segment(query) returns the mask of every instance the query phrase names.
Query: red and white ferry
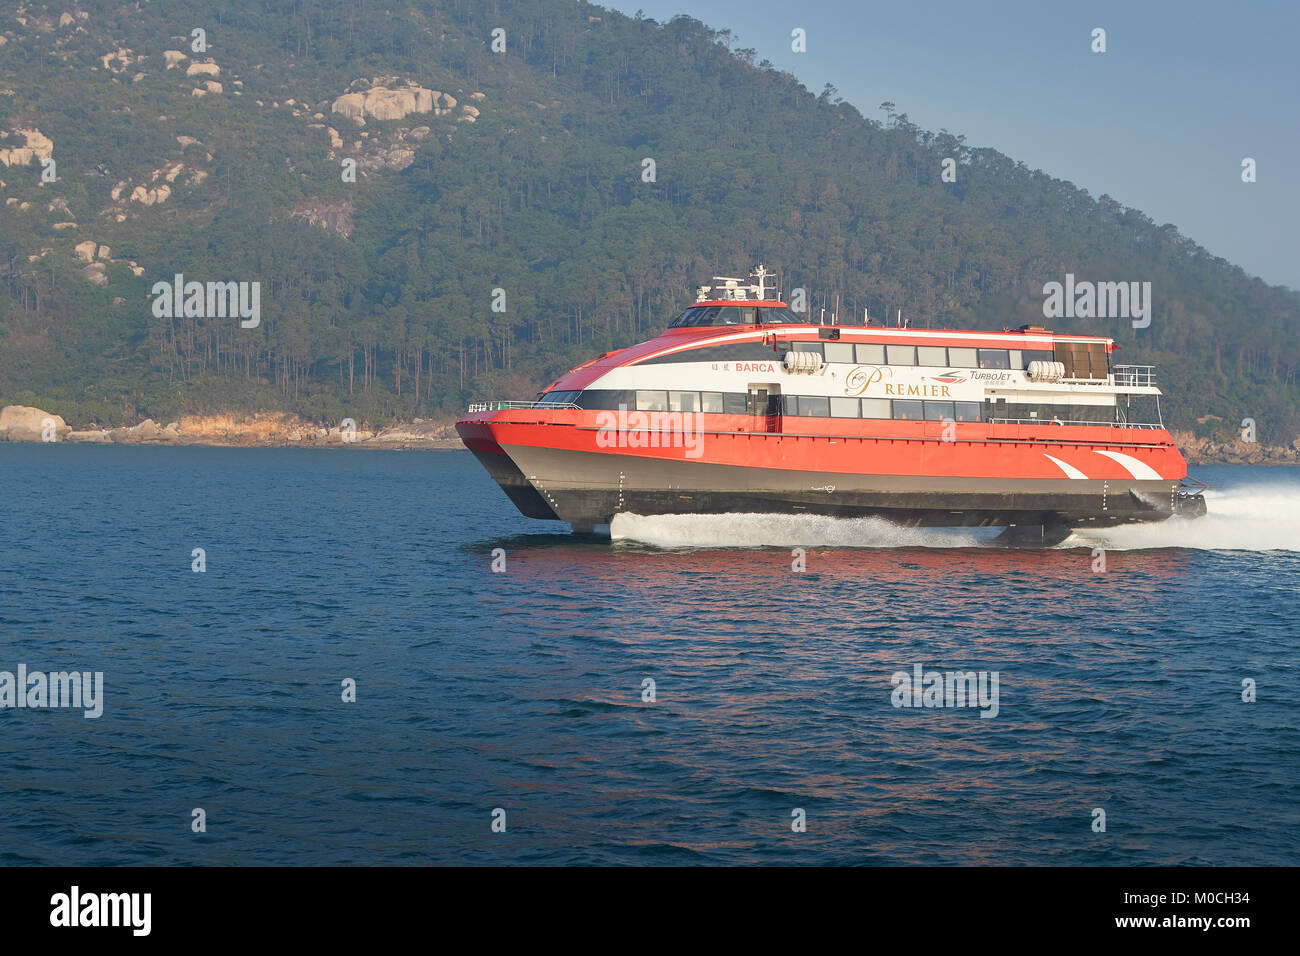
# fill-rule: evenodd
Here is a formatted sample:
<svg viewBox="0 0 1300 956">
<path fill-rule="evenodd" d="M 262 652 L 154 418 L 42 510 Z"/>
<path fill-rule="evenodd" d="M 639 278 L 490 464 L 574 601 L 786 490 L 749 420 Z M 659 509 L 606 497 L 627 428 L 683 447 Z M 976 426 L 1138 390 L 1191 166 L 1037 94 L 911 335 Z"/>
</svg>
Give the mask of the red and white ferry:
<svg viewBox="0 0 1300 956">
<path fill-rule="evenodd" d="M 1111 363 L 1117 348 L 1111 338 L 1056 333 L 1035 325 L 998 331 L 958 331 L 808 322 L 777 297 L 770 274 L 760 265 L 746 280 L 718 278 L 659 337 L 591 360 L 564 375 L 531 402 L 490 402 L 473 406 L 455 427 L 465 443 L 526 517 L 564 520 L 583 533 L 609 523 L 617 513 L 810 513 L 841 516 L 881 516 L 899 524 L 929 526 L 1005 526 L 1010 543 L 1057 544 L 1073 529 L 1205 514 L 1204 497 L 1188 486 L 1186 464 L 1162 422 L 1152 367 Z"/>
</svg>

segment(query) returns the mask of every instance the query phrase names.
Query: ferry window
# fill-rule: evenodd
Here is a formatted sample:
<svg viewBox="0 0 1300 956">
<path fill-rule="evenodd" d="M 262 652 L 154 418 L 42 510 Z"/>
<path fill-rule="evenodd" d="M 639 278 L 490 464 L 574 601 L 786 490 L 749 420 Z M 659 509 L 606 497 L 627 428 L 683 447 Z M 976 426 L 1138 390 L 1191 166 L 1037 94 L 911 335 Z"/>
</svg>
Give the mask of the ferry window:
<svg viewBox="0 0 1300 956">
<path fill-rule="evenodd" d="M 799 415 L 805 417 L 829 417 L 830 413 L 829 406 L 829 399 L 825 397 L 807 396 L 800 396 L 799 401 Z"/>
<path fill-rule="evenodd" d="M 1055 361 L 1053 350 L 1021 350 L 1022 362 L 1026 369 L 1032 361 Z"/>
<path fill-rule="evenodd" d="M 923 402 L 911 400 L 893 400 L 893 418 L 904 420 L 921 420 L 923 416 Z"/>
<path fill-rule="evenodd" d="M 759 321 L 763 324 L 799 324 L 804 321 L 787 308 L 760 308 L 759 313 Z"/>
<path fill-rule="evenodd" d="M 807 352 L 816 353 L 824 356 L 823 347 L 823 343 L 819 342 L 793 342 L 793 350 L 799 352 Z"/>
<path fill-rule="evenodd" d="M 886 349 L 888 364 L 896 366 L 916 366 L 915 346 L 888 345 Z"/>
<path fill-rule="evenodd" d="M 941 401 L 924 401 L 924 412 L 926 420 L 935 421 L 942 421 L 945 419 L 955 420 L 954 415 L 954 403 Z"/>
<path fill-rule="evenodd" d="M 695 392 L 689 392 L 669 391 L 669 410 L 680 412 L 694 412 L 699 410 L 699 395 Z"/>
<path fill-rule="evenodd" d="M 718 315 L 714 317 L 712 325 L 735 325 L 742 324 L 742 309 L 735 307 L 723 307 L 718 310 Z"/>
<path fill-rule="evenodd" d="M 748 413 L 748 394 L 743 393 L 724 393 L 723 400 L 725 413 L 739 415 Z"/>
<path fill-rule="evenodd" d="M 859 417 L 859 400 L 856 398 L 837 398 L 830 398 L 830 416 L 840 418 L 855 418 Z"/>
<path fill-rule="evenodd" d="M 799 399 L 796 395 L 787 395 L 780 396 L 782 403 L 782 411 L 787 416 L 798 416 Z"/>
<path fill-rule="evenodd" d="M 724 407 L 723 393 L 717 392 L 703 392 L 701 395 L 701 404 L 700 411 L 707 413 L 723 413 Z"/>
<path fill-rule="evenodd" d="M 750 325 L 757 324 L 757 309 L 754 307 L 744 307 L 740 309 L 742 324 Z"/>
<path fill-rule="evenodd" d="M 861 402 L 863 418 L 888 419 L 892 417 L 889 399 L 881 399 L 863 398 Z"/>
<path fill-rule="evenodd" d="M 948 352 L 949 356 L 949 364 L 955 368 L 966 368 L 973 369 L 978 367 L 977 354 L 977 350 L 973 348 L 949 348 Z"/>
<path fill-rule="evenodd" d="M 583 409 L 594 410 L 601 409 L 616 410 L 621 406 L 625 408 L 635 408 L 635 393 L 628 390 L 609 390 L 591 389 L 580 393 L 581 401 L 577 402 Z"/>
<path fill-rule="evenodd" d="M 636 390 L 636 401 L 637 409 L 643 411 L 668 411 L 668 391 L 650 390 Z"/>
<path fill-rule="evenodd" d="M 717 314 L 721 311 L 720 307 L 705 307 L 697 310 L 694 315 L 685 321 L 683 325 L 694 326 L 705 326 L 712 325 Z"/>
<path fill-rule="evenodd" d="M 978 349 L 978 368 L 983 369 L 1010 369 L 1010 364 L 1008 351 L 1004 349 Z"/>
<path fill-rule="evenodd" d="M 980 402 L 955 402 L 955 409 L 954 420 L 961 422 L 977 422 L 982 420 L 982 411 Z"/>
<path fill-rule="evenodd" d="M 831 363 L 837 363 L 852 364 L 854 360 L 854 346 L 850 343 L 828 342 L 824 344 L 826 362 Z"/>
<path fill-rule="evenodd" d="M 917 346 L 918 358 L 918 364 L 921 366 L 928 366 L 945 367 L 948 365 L 946 348 L 942 347 Z"/>
<path fill-rule="evenodd" d="M 1022 360 L 1022 350 L 1008 350 L 1009 360 L 1009 368 L 1015 370 L 1023 370 L 1025 367 Z"/>
<path fill-rule="evenodd" d="M 885 365 L 885 353 L 884 346 L 879 344 L 857 344 L 856 349 L 856 361 L 860 364 Z"/>
<path fill-rule="evenodd" d="M 543 395 L 538 403 L 541 405 L 563 405 L 570 404 L 580 393 L 576 391 L 551 391 Z"/>
</svg>

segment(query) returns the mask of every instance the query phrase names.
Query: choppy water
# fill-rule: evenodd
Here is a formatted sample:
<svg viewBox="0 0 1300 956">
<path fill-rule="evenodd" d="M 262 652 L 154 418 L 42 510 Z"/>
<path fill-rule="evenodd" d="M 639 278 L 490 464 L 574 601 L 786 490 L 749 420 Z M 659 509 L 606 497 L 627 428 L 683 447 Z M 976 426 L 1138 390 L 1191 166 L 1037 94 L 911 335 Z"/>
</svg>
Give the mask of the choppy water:
<svg viewBox="0 0 1300 956">
<path fill-rule="evenodd" d="M 1300 476 L 1295 469 L 1196 469 L 1217 484 L 1205 522 L 1100 532 L 1048 552 L 1001 551 L 967 532 L 912 532 L 869 521 L 753 517 L 616 519 L 614 543 L 569 537 L 559 525 L 522 519 L 467 453 L 0 445 L 0 668 L 104 671 L 105 711 L 98 721 L 64 710 L 0 710 L 0 863 L 966 863 L 1300 863 L 1296 597 L 1300 557 Z M 999 672 L 1000 710 L 894 708 L 890 675 L 918 664 L 928 669 Z M 343 678 L 357 680 L 357 703 L 341 702 Z M 191 811 L 206 810 L 207 833 L 191 833 Z M 192 548 L 206 549 L 206 573 L 191 571 Z M 793 547 L 806 549 L 806 573 L 791 571 Z M 1258 682 L 1258 702 L 1241 702 L 1245 678 Z M 807 833 L 791 832 L 793 809 L 806 811 Z M 490 572 L 494 548 L 505 549 L 506 573 Z M 1092 832 L 1093 808 L 1106 810 L 1106 833 Z M 506 833 L 491 832 L 496 807 L 506 810 Z M 656 701 L 642 702 L 643 679 L 655 681 Z M 1093 572 L 1097 547 L 1105 548 L 1106 572 Z"/>
</svg>

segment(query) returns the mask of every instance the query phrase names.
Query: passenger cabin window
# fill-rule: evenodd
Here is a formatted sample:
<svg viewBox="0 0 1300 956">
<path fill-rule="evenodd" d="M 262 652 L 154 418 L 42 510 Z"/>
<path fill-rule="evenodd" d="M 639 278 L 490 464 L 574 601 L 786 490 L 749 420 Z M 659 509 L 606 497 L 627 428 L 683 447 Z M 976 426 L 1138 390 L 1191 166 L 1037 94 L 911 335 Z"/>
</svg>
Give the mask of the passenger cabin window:
<svg viewBox="0 0 1300 956">
<path fill-rule="evenodd" d="M 949 364 L 947 358 L 947 349 L 943 347 L 917 346 L 918 365 L 923 366 L 945 367 Z"/>
<path fill-rule="evenodd" d="M 830 398 L 830 411 L 831 417 L 844 418 L 859 418 L 859 399 L 855 398 Z"/>
<path fill-rule="evenodd" d="M 954 419 L 959 422 L 977 422 L 982 420 L 982 407 L 980 402 L 955 402 Z"/>
<path fill-rule="evenodd" d="M 925 419 L 932 421 L 955 420 L 954 413 L 954 403 L 945 401 L 924 401 L 924 408 Z"/>
<path fill-rule="evenodd" d="M 676 412 L 694 412 L 699 411 L 699 393 L 693 392 L 669 391 L 669 410 Z"/>
<path fill-rule="evenodd" d="M 961 348 L 948 348 L 948 363 L 952 368 L 973 369 L 978 368 L 977 350 L 973 348 Z"/>
<path fill-rule="evenodd" d="M 910 400 L 893 400 L 893 418 L 903 420 L 923 420 L 923 402 Z"/>
<path fill-rule="evenodd" d="M 668 411 L 668 391 L 648 390 L 637 390 L 636 395 L 636 401 L 637 409 L 641 411 Z"/>
<path fill-rule="evenodd" d="M 824 343 L 825 359 L 828 363 L 837 363 L 852 364 L 854 360 L 854 347 L 852 343 L 830 342 Z"/>
<path fill-rule="evenodd" d="M 856 344 L 856 360 L 858 364 L 879 365 L 885 364 L 885 346 L 878 344 Z"/>
<path fill-rule="evenodd" d="M 900 366 L 916 366 L 915 346 L 888 345 L 886 349 L 887 360 L 889 365 Z"/>
<path fill-rule="evenodd" d="M 724 412 L 724 404 L 723 393 L 717 392 L 703 392 L 701 395 L 701 404 L 700 411 L 704 413 L 716 414 L 720 414 Z"/>
<path fill-rule="evenodd" d="M 861 400 L 862 417 L 870 419 L 888 419 L 892 417 L 891 403 L 889 399 L 879 399 L 865 398 Z"/>
<path fill-rule="evenodd" d="M 799 401 L 799 410 L 798 414 L 802 417 L 830 417 L 829 399 L 825 397 L 811 396 L 800 396 Z"/>
<path fill-rule="evenodd" d="M 983 369 L 1010 369 L 1010 361 L 1007 349 L 978 349 L 978 368 Z"/>
<path fill-rule="evenodd" d="M 792 345 L 794 351 L 816 353 L 825 356 L 823 349 L 823 343 L 819 342 L 794 342 Z"/>
</svg>

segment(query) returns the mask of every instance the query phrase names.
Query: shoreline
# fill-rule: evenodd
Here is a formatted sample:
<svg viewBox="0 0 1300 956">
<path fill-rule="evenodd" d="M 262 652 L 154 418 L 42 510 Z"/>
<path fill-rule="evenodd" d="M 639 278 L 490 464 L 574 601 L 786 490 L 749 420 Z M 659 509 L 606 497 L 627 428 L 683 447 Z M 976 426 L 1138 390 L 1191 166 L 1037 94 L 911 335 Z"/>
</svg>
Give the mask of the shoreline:
<svg viewBox="0 0 1300 956">
<path fill-rule="evenodd" d="M 30 406 L 5 406 L 0 412 L 0 441 L 25 443 L 49 441 L 86 444 L 228 447 L 247 448 L 361 448 L 383 450 L 456 450 L 464 447 L 454 428 L 454 420 L 415 419 L 410 422 L 381 427 L 354 425 L 327 427 L 282 413 L 220 414 L 205 416 L 185 416 L 162 427 L 149 418 L 134 426 L 70 428 L 61 417 Z M 1237 465 L 1300 466 L 1300 439 L 1287 446 L 1199 438 L 1187 431 L 1170 431 L 1188 465 Z"/>
</svg>

